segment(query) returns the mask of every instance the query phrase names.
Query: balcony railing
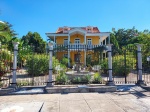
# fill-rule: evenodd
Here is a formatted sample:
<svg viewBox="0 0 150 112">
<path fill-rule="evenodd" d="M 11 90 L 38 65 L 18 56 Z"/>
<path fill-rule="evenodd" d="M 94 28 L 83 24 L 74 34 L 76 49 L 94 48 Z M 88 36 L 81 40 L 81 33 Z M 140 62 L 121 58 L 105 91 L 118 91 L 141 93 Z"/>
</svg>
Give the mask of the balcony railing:
<svg viewBox="0 0 150 112">
<path fill-rule="evenodd" d="M 64 45 L 56 44 L 54 45 L 54 49 L 58 49 L 56 50 L 61 49 L 62 49 L 66 50 L 64 49 L 68 50 L 66 49 L 73 50 L 93 50 L 93 49 L 101 46 L 103 45 L 94 45 L 80 44 L 72 44 L 66 45 L 62 44 Z"/>
</svg>

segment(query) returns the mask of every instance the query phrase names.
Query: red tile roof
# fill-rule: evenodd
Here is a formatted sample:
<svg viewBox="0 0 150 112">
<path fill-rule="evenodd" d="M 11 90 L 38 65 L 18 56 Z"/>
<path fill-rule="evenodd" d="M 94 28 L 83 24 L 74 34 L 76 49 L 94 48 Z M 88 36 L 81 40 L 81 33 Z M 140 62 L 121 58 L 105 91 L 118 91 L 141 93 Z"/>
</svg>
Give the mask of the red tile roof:
<svg viewBox="0 0 150 112">
<path fill-rule="evenodd" d="M 76 28 L 80 28 L 86 31 L 88 31 L 87 28 L 88 27 L 68 27 L 69 30 L 68 31 Z M 93 27 L 93 31 L 91 32 L 86 32 L 89 33 L 100 33 L 99 29 L 97 27 Z M 63 33 L 63 28 L 65 27 L 59 27 L 57 31 L 55 32 L 58 33 Z"/>
</svg>

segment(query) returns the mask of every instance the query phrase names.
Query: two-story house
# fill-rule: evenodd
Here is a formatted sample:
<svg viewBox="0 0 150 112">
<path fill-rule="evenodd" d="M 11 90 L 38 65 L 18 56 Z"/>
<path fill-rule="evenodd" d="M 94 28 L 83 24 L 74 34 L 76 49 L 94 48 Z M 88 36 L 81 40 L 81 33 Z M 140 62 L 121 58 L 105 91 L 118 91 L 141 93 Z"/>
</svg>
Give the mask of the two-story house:
<svg viewBox="0 0 150 112">
<path fill-rule="evenodd" d="M 57 33 L 46 33 L 47 36 L 56 43 L 54 46 L 54 48 L 58 47 L 60 45 L 65 46 L 69 46 L 67 50 L 63 50 L 58 52 L 56 52 L 58 60 L 64 57 L 68 57 L 67 58 L 72 60 L 72 62 L 74 62 L 78 61 L 79 57 L 79 53 L 80 55 L 80 62 L 86 65 L 86 58 L 89 54 L 90 56 L 90 52 L 87 52 L 87 49 L 93 48 L 97 46 L 103 45 L 110 44 L 110 32 L 100 32 L 98 28 L 98 27 L 89 26 L 85 27 L 69 27 L 65 26 L 63 27 L 59 27 L 56 32 Z M 70 65 L 70 60 L 68 63 L 69 67 Z M 91 52 L 92 54 L 92 49 Z M 79 52 L 80 50 L 80 54 Z"/>
</svg>

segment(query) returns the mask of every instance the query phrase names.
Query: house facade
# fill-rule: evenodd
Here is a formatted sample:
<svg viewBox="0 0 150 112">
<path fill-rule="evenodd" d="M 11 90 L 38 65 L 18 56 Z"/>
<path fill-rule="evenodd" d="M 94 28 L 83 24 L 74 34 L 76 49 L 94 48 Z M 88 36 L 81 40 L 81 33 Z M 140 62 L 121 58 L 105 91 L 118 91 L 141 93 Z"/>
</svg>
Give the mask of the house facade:
<svg viewBox="0 0 150 112">
<path fill-rule="evenodd" d="M 68 61 L 68 66 L 69 66 L 74 63 L 78 61 L 80 57 L 80 62 L 86 65 L 86 61 L 87 57 L 91 55 L 93 53 L 92 49 L 98 46 L 102 46 L 108 44 L 110 44 L 110 32 L 100 32 L 98 28 L 98 27 L 89 26 L 85 27 L 69 27 L 65 26 L 63 27 L 59 27 L 56 32 L 57 33 L 46 33 L 47 37 L 54 41 L 54 43 L 57 43 L 54 45 L 54 49 L 59 46 L 67 46 L 67 50 L 58 51 L 58 53 L 56 50 L 56 55 L 58 59 L 60 59 L 64 57 L 66 57 L 72 61 Z"/>
</svg>

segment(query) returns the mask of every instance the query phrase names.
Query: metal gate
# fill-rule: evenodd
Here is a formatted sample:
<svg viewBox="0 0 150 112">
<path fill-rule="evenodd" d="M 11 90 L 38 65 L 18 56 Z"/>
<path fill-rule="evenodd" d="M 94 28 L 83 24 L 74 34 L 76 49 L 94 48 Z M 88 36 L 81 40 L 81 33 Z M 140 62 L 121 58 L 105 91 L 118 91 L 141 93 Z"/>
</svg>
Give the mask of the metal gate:
<svg viewBox="0 0 150 112">
<path fill-rule="evenodd" d="M 137 83 L 138 79 L 137 66 L 137 47 L 133 45 L 129 46 L 128 46 L 121 48 L 123 49 L 116 49 L 114 46 L 112 49 L 112 65 L 113 75 L 113 79 L 116 84 L 121 83 Z"/>
<path fill-rule="evenodd" d="M 31 86 L 46 85 L 46 83 L 48 79 L 48 74 L 49 58 L 48 53 L 44 52 L 39 53 L 41 52 L 38 49 L 38 52 L 35 50 L 39 48 L 35 48 L 34 46 L 29 46 L 29 45 L 27 46 L 23 46 L 23 47 L 19 49 L 18 53 L 17 68 L 18 66 L 17 75 L 17 85 L 20 86 Z M 46 49 L 45 50 L 46 52 Z"/>
<path fill-rule="evenodd" d="M 142 77 L 145 83 L 149 85 L 150 83 L 150 46 L 146 46 L 145 44 L 142 48 L 142 73 L 143 71 Z"/>
</svg>

